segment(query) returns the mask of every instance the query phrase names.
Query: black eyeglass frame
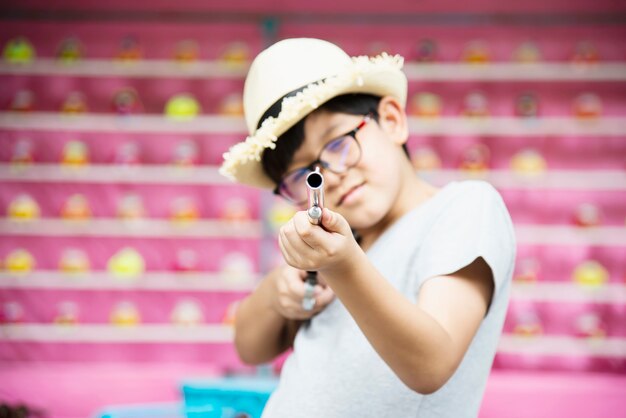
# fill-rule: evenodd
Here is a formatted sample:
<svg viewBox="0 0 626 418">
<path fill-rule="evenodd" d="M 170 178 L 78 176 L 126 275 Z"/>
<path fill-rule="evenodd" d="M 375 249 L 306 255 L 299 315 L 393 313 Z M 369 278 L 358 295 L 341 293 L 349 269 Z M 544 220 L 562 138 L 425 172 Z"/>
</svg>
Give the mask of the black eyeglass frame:
<svg viewBox="0 0 626 418">
<path fill-rule="evenodd" d="M 341 174 L 353 167 L 360 161 L 362 154 L 361 144 L 356 136 L 357 132 L 370 122 L 372 119 L 376 120 L 376 117 L 373 113 L 369 113 L 363 116 L 363 120 L 359 124 L 359 125 L 350 131 L 335 138 L 329 141 L 323 146 L 318 155 L 318 158 L 308 165 L 294 169 L 282 176 L 281 180 L 274 189 L 273 193 L 280 196 L 293 204 L 300 205 L 306 202 L 306 199 L 299 201 L 295 201 L 281 192 L 284 183 L 283 179 L 284 179 L 299 171 L 306 171 L 310 172 L 314 171 L 315 167 L 319 165 L 322 169 L 327 170 L 336 174 Z M 355 162 L 342 171 L 338 171 L 330 169 L 327 163 L 321 160 L 321 156 L 329 145 L 340 139 L 347 137 L 348 136 L 354 139 L 357 145 L 359 151 L 359 155 Z M 306 178 L 305 174 L 302 178 Z"/>
</svg>

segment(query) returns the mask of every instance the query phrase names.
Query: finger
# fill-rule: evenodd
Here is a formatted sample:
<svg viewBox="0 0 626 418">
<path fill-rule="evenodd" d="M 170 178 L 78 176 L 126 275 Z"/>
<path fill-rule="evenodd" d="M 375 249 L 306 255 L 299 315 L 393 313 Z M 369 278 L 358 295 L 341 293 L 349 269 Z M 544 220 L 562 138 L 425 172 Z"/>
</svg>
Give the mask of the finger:
<svg viewBox="0 0 626 418">
<path fill-rule="evenodd" d="M 293 268 L 294 265 L 294 261 L 292 259 L 291 254 L 289 250 L 286 246 L 288 244 L 288 240 L 284 237 L 284 233 L 280 229 L 279 234 L 278 244 L 281 252 L 285 261 L 289 266 Z"/>
<path fill-rule="evenodd" d="M 301 269 L 305 269 L 302 265 L 303 260 L 311 250 L 299 237 L 291 224 L 280 227 L 279 236 L 279 245 L 284 258 L 291 267 Z"/>
<path fill-rule="evenodd" d="M 329 287 L 323 287 L 319 294 L 317 295 L 316 296 L 316 307 L 322 308 L 329 304 L 335 297 L 334 291 Z"/>
<path fill-rule="evenodd" d="M 327 283 L 326 282 L 321 274 L 318 274 L 317 281 L 318 279 L 318 284 L 319 284 L 323 287 L 327 287 Z"/>
<path fill-rule="evenodd" d="M 320 248 L 328 238 L 329 234 L 320 225 L 311 225 L 305 212 L 298 212 L 292 219 L 294 228 L 299 238 L 310 248 L 314 250 Z"/>
<path fill-rule="evenodd" d="M 314 247 L 311 242 L 311 238 L 312 238 L 317 228 L 310 223 L 305 211 L 301 211 L 296 213 L 292 219 L 294 229 L 298 236 L 309 248 L 314 249 Z"/>
<path fill-rule="evenodd" d="M 279 234 L 278 245 L 287 265 L 292 268 L 298 270 L 302 270 L 302 255 L 301 250 L 296 249 L 290 241 L 285 232 L 281 230 Z"/>
<path fill-rule="evenodd" d="M 334 212 L 327 208 L 324 207 L 322 217 L 322 224 L 325 229 L 330 232 L 335 232 L 345 236 L 351 235 L 351 230 L 349 225 L 346 219 L 338 213 Z"/>
<path fill-rule="evenodd" d="M 310 245 L 305 242 L 299 232 L 296 230 L 294 217 L 287 224 L 281 227 L 281 231 L 285 240 L 287 241 L 287 247 L 292 249 L 294 255 L 299 253 L 299 255 L 308 253 L 313 249 Z"/>
<path fill-rule="evenodd" d="M 293 294 L 289 292 L 285 293 L 280 299 L 279 311 L 287 318 L 292 319 L 308 319 L 311 315 L 311 311 L 305 311 L 302 307 L 302 303 L 303 297 L 301 296 L 297 297 Z"/>
<path fill-rule="evenodd" d="M 288 280 L 287 284 L 290 297 L 296 301 L 300 301 L 304 297 L 305 293 L 305 281 L 298 279 L 292 279 Z"/>
</svg>

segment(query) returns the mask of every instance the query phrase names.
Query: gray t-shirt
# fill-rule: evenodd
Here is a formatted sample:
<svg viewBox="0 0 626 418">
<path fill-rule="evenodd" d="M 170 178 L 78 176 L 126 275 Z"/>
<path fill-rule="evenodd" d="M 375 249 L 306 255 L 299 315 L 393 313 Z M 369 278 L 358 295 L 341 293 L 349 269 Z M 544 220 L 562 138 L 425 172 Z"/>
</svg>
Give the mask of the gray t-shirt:
<svg viewBox="0 0 626 418">
<path fill-rule="evenodd" d="M 406 214 L 385 231 L 367 252 L 368 257 L 381 274 L 410 300 L 414 302 L 422 284 L 430 278 L 453 273 L 482 256 L 492 270 L 495 286 L 492 303 L 458 369 L 442 388 L 430 395 L 421 395 L 406 387 L 374 350 L 338 298 L 298 331 L 294 344 L 294 350 L 284 364 L 279 384 L 265 408 L 263 418 L 320 417 L 324 418 L 369 417 L 449 417 L 460 418 L 477 416 L 507 309 L 515 256 L 515 238 L 510 216 L 500 196 L 492 186 L 482 181 L 451 182 L 422 205 Z"/>
</svg>

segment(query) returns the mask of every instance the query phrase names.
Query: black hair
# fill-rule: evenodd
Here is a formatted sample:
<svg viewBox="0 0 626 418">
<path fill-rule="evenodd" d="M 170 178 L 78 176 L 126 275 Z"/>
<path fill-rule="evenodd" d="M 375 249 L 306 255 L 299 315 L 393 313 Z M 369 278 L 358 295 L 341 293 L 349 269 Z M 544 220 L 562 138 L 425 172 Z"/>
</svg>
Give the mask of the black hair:
<svg viewBox="0 0 626 418">
<path fill-rule="evenodd" d="M 262 155 L 261 162 L 264 171 L 277 185 L 285 173 L 292 160 L 295 153 L 300 147 L 304 140 L 304 129 L 305 117 L 278 138 L 275 149 L 266 149 Z M 364 115 L 371 114 L 376 121 L 378 120 L 378 108 L 381 98 L 375 95 L 354 93 L 356 94 L 347 94 L 338 96 L 321 105 L 318 109 L 334 113 L 342 113 L 352 115 Z M 270 116 L 276 117 L 280 112 L 280 100 L 267 111 L 261 119 L 260 125 L 263 120 Z M 405 143 L 403 147 L 408 157 L 408 150 Z"/>
</svg>

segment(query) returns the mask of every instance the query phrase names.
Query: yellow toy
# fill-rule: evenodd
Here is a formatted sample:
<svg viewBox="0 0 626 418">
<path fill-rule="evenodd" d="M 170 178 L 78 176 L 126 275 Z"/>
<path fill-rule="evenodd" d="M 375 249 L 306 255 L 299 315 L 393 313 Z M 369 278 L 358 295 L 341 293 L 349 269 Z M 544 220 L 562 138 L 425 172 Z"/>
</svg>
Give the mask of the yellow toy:
<svg viewBox="0 0 626 418">
<path fill-rule="evenodd" d="M 286 203 L 281 200 L 276 199 L 274 203 L 269 210 L 267 216 L 267 221 L 269 225 L 273 230 L 278 231 L 282 225 L 291 219 L 294 215 L 296 211 L 291 205 Z"/>
<path fill-rule="evenodd" d="M 580 285 L 596 287 L 604 284 L 608 281 L 609 273 L 607 269 L 598 262 L 593 260 L 588 260 L 578 265 L 575 269 L 572 276 L 573 280 Z"/>
<path fill-rule="evenodd" d="M 547 164 L 543 156 L 538 151 L 531 149 L 527 149 L 519 152 L 513 156 L 510 166 L 513 171 L 520 173 L 533 174 L 537 174 L 545 172 Z"/>
<path fill-rule="evenodd" d="M 14 273 L 27 273 L 32 271 L 35 267 L 36 263 L 34 258 L 31 253 L 24 249 L 17 249 L 10 252 L 5 258 L 5 267 L 7 271 Z"/>
<path fill-rule="evenodd" d="M 5 61 L 14 64 L 26 64 L 32 62 L 36 57 L 36 53 L 35 49 L 28 39 L 22 36 L 9 40 L 5 46 L 3 53 Z"/>
<path fill-rule="evenodd" d="M 27 220 L 38 219 L 40 216 L 40 209 L 37 203 L 30 195 L 24 194 L 20 194 L 12 200 L 8 207 L 7 216 L 13 220 Z"/>
<path fill-rule="evenodd" d="M 201 107 L 199 103 L 192 94 L 182 93 L 176 95 L 170 99 L 168 101 L 165 108 L 165 114 L 169 117 L 177 119 L 190 119 L 196 117 L 201 111 Z"/>
<path fill-rule="evenodd" d="M 110 258 L 107 264 L 108 271 L 114 276 L 120 278 L 135 278 L 143 274 L 145 270 L 145 261 L 139 252 L 134 249 L 129 247 L 125 247 L 120 250 Z"/>
<path fill-rule="evenodd" d="M 61 164 L 65 165 L 80 166 L 85 165 L 89 163 L 89 151 L 87 146 L 84 142 L 76 140 L 73 140 L 66 142 L 63 149 L 61 161 Z"/>
</svg>

